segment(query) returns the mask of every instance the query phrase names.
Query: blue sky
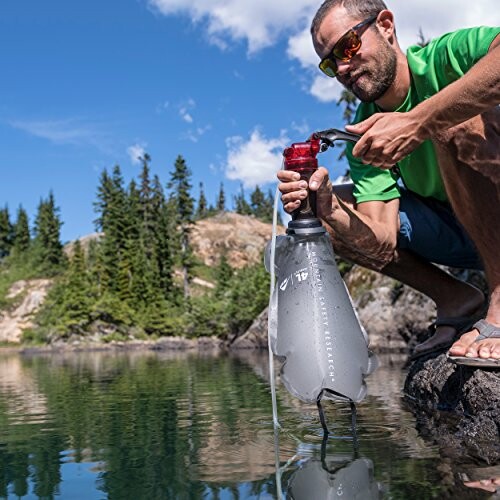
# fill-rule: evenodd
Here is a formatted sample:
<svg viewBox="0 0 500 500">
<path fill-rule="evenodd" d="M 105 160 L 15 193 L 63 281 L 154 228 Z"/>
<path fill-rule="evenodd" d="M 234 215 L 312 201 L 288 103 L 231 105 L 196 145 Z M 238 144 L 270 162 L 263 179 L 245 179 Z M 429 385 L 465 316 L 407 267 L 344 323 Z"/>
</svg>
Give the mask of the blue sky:
<svg viewBox="0 0 500 500">
<path fill-rule="evenodd" d="M 0 206 L 8 205 L 13 218 L 20 203 L 27 209 L 32 221 L 39 199 L 53 190 L 63 220 L 62 239 L 66 241 L 93 232 L 93 203 L 101 171 L 119 163 L 127 181 L 140 172 L 136 157 L 145 150 L 152 156 L 152 170 L 166 183 L 178 153 L 184 156 L 193 174 L 193 196 L 198 197 L 198 183 L 203 181 L 208 199 L 213 202 L 222 181 L 229 199 L 243 182 L 248 191 L 257 183 L 266 189 L 274 187 L 275 171 L 280 168 L 280 153 L 287 143 L 304 140 L 313 130 L 342 126 L 341 111 L 335 104 L 340 91 L 337 82 L 322 77 L 316 69 L 317 61 L 306 30 L 319 1 L 252 0 L 139 0 L 75 1 L 3 0 L 0 5 L 0 61 L 2 72 L 0 83 Z M 415 2 L 392 1 L 402 46 L 414 42 L 420 25 L 429 37 L 464 26 L 499 23 L 498 9 L 493 0 L 477 0 L 472 7 L 464 0 L 443 0 L 438 6 L 430 0 Z M 346 166 L 338 163 L 335 151 L 321 158 L 334 177 L 341 174 Z"/>
</svg>

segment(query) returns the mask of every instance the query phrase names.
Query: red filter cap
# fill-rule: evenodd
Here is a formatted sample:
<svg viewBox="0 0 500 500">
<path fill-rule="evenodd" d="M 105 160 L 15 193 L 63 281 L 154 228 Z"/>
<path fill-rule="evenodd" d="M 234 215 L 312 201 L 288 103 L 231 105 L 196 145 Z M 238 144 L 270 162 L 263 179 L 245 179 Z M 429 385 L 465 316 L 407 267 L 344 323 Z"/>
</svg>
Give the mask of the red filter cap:
<svg viewBox="0 0 500 500">
<path fill-rule="evenodd" d="M 313 137 L 307 142 L 294 143 L 283 151 L 284 161 L 284 168 L 287 170 L 291 170 L 299 172 L 314 170 L 318 168 L 318 162 L 316 156 L 320 150 L 320 140 Z"/>
</svg>

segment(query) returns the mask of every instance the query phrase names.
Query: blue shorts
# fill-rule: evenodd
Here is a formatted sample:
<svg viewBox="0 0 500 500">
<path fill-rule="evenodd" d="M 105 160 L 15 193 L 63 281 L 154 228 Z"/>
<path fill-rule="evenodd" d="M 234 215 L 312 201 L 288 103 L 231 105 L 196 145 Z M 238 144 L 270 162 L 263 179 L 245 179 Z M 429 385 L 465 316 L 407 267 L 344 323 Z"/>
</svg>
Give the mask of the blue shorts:
<svg viewBox="0 0 500 500">
<path fill-rule="evenodd" d="M 477 249 L 463 227 L 457 220 L 449 204 L 430 198 L 424 198 L 400 187 L 401 196 L 400 201 L 400 230 L 398 236 L 398 248 L 410 250 L 427 261 L 452 267 L 471 269 L 484 269 Z"/>
</svg>

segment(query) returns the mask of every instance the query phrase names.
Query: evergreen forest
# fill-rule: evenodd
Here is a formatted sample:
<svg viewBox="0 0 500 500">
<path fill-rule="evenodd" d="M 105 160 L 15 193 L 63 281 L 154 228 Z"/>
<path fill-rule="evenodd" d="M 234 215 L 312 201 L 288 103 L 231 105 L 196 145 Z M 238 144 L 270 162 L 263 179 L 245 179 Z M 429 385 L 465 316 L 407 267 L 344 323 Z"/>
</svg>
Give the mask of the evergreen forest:
<svg viewBox="0 0 500 500">
<path fill-rule="evenodd" d="M 126 184 L 119 166 L 101 173 L 94 204 L 96 237 L 87 239 L 83 245 L 78 239 L 64 248 L 59 234 L 63 223 L 53 192 L 41 199 L 31 228 L 27 212 L 20 206 L 12 219 L 8 206 L 0 210 L 0 311 L 12 305 L 6 294 L 13 283 L 20 279 L 51 278 L 54 283 L 35 319 L 36 327 L 24 331 L 23 340 L 29 343 L 46 343 L 74 338 L 94 338 L 98 332 L 108 332 L 98 340 L 156 339 L 160 336 L 212 336 L 230 337 L 243 333 L 268 303 L 269 278 L 261 263 L 238 270 L 231 269 L 225 255 L 221 255 L 219 264 L 211 269 L 198 260 L 190 247 L 189 236 L 195 222 L 227 210 L 227 201 L 222 182 L 214 204 L 207 203 L 203 183 L 199 184 L 198 199 L 194 199 L 191 173 L 183 157 L 178 155 L 165 186 L 157 175 L 151 176 L 150 156 L 144 153 L 140 175 Z M 273 193 L 264 193 L 257 185 L 247 201 L 243 187 L 233 199 L 233 210 L 244 215 L 252 215 L 265 222 L 272 221 Z M 193 293 L 192 278 L 199 275 L 216 284 L 214 288 Z"/>
</svg>

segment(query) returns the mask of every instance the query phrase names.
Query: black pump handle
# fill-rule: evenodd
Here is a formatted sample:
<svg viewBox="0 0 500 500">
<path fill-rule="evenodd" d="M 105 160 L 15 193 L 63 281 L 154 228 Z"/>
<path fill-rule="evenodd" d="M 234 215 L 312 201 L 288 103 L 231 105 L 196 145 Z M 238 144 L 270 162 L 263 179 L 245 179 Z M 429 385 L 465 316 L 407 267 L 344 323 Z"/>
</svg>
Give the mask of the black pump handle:
<svg viewBox="0 0 500 500">
<path fill-rule="evenodd" d="M 344 131 L 332 128 L 332 129 L 323 130 L 323 131 L 314 132 L 312 137 L 320 140 L 329 147 L 334 146 L 334 142 L 338 140 L 342 140 L 351 142 L 356 143 L 361 137 L 360 135 L 351 133 Z"/>
</svg>

